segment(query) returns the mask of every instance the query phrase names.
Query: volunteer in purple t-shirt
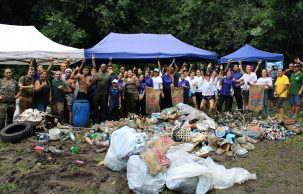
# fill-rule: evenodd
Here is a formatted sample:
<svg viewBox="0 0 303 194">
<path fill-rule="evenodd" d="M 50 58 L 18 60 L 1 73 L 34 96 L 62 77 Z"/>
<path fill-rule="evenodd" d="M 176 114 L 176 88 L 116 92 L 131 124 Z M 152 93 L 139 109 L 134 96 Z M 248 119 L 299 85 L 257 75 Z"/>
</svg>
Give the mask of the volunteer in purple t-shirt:
<svg viewBox="0 0 303 194">
<path fill-rule="evenodd" d="M 224 78 L 220 80 L 219 85 L 222 86 L 221 91 L 218 102 L 217 106 L 217 110 L 220 112 L 222 111 L 222 107 L 225 102 L 225 111 L 231 111 L 232 104 L 233 88 L 232 89 L 233 85 L 232 74 L 231 70 L 228 70 L 225 77 Z"/>
</svg>

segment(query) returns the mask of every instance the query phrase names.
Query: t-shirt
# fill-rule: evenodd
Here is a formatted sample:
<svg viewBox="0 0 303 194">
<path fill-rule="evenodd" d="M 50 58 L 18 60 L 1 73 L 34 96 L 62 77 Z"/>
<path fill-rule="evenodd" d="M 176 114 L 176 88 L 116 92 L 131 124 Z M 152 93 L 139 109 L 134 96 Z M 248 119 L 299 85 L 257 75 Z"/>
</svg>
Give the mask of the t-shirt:
<svg viewBox="0 0 303 194">
<path fill-rule="evenodd" d="M 257 81 L 257 77 L 255 73 L 251 72 L 250 74 L 245 73 L 240 79 L 243 79 L 244 80 L 244 84 L 242 86 L 243 90 L 248 90 L 249 88 L 249 84 L 247 83 L 253 84 L 253 82 Z"/>
<path fill-rule="evenodd" d="M 181 75 L 179 72 L 175 72 L 173 77 L 174 79 L 174 86 L 177 87 L 178 87 L 179 83 L 179 79 Z"/>
<path fill-rule="evenodd" d="M 153 87 L 155 90 L 159 90 L 160 88 L 160 84 L 164 83 L 163 82 L 161 77 L 159 76 L 155 77 L 152 78 L 153 82 Z"/>
<path fill-rule="evenodd" d="M 26 75 L 27 76 L 24 76 L 20 77 L 19 82 L 19 84 L 22 84 L 24 86 L 28 86 L 32 85 L 34 80 Z M 20 96 L 27 97 L 32 97 L 33 95 L 33 90 L 34 92 L 33 88 L 29 88 L 25 89 L 22 89 L 21 92 Z"/>
<path fill-rule="evenodd" d="M 286 72 L 285 70 L 285 74 L 290 80 L 290 77 L 293 72 L 293 70 L 287 70 Z"/>
<path fill-rule="evenodd" d="M 213 88 L 213 82 L 214 84 L 213 79 L 214 78 L 210 78 L 210 79 L 208 82 L 205 78 L 203 81 L 202 88 L 202 95 L 205 96 L 212 96 L 214 95 Z"/>
<path fill-rule="evenodd" d="M 230 78 L 224 77 L 222 80 L 222 84 L 221 93 L 219 93 L 223 96 L 230 96 L 231 94 L 230 92 L 232 87 L 233 81 L 231 77 Z"/>
<path fill-rule="evenodd" d="M 277 71 L 272 71 L 268 72 L 268 78 L 269 76 L 272 80 L 272 84 L 273 86 L 275 82 L 277 77 Z"/>
<path fill-rule="evenodd" d="M 146 83 L 142 82 L 141 82 L 138 88 L 139 95 L 140 94 L 142 94 L 145 89 L 146 85 Z"/>
<path fill-rule="evenodd" d="M 109 92 L 110 100 L 110 107 L 112 107 L 119 106 L 119 98 L 121 95 L 121 93 L 118 87 L 116 88 L 111 87 Z"/>
<path fill-rule="evenodd" d="M 110 82 L 110 75 L 106 73 L 105 74 L 100 72 L 99 71 L 96 75 L 96 88 L 95 93 L 103 94 L 107 94 Z"/>
<path fill-rule="evenodd" d="M 194 77 L 192 80 L 189 76 L 185 79 L 189 82 L 190 86 L 190 90 L 192 94 L 193 92 L 193 95 L 196 91 L 197 85 L 197 81 Z"/>
<path fill-rule="evenodd" d="M 186 86 L 188 87 L 184 87 L 183 90 L 184 93 L 188 93 L 190 89 L 190 85 L 188 81 L 186 80 L 181 80 L 178 85 L 179 87 Z"/>
<path fill-rule="evenodd" d="M 233 70 L 232 75 L 232 79 L 236 79 L 233 81 L 233 88 L 236 89 L 240 89 L 240 86 L 237 87 L 236 85 L 240 83 L 236 82 L 236 80 L 239 80 L 243 75 L 243 74 L 239 72 L 234 72 Z"/>
<path fill-rule="evenodd" d="M 0 79 L 0 95 L 4 97 L 2 100 L 0 100 L 1 103 L 15 103 L 15 96 L 18 91 L 19 87 L 17 82 L 14 80 L 13 79 L 7 80 L 5 78 L 1 78 L 3 79 Z"/>
<path fill-rule="evenodd" d="M 256 85 L 264 85 L 266 90 L 267 88 L 268 90 L 268 86 L 265 84 L 269 84 L 267 85 L 272 86 L 272 78 L 268 77 L 264 78 L 265 77 L 260 77 L 257 81 Z"/>
<path fill-rule="evenodd" d="M 195 76 L 196 82 L 197 80 L 197 85 L 196 92 L 202 93 L 200 92 L 202 92 L 202 88 L 203 80 L 202 76 L 197 77 L 199 76 Z"/>
<path fill-rule="evenodd" d="M 276 91 L 279 95 L 284 89 L 284 92 L 279 96 L 277 97 L 282 97 L 286 98 L 288 93 L 287 89 L 285 89 L 288 84 L 289 86 L 289 80 L 287 76 L 283 75 L 280 77 L 278 76 L 275 83 Z"/>
<path fill-rule="evenodd" d="M 299 72 L 296 76 L 295 73 L 292 73 L 290 79 L 290 84 L 289 93 L 292 95 L 298 95 L 299 92 L 303 84 L 303 73 Z"/>
<path fill-rule="evenodd" d="M 153 87 L 153 79 L 151 78 L 146 76 L 145 79 L 146 86 L 151 87 Z"/>
<path fill-rule="evenodd" d="M 168 88 L 170 88 L 170 86 L 172 83 L 172 79 L 170 75 L 167 75 L 163 74 L 162 77 L 163 87 Z"/>
<path fill-rule="evenodd" d="M 65 92 L 61 89 L 57 88 L 62 85 L 64 89 L 66 89 L 66 85 L 64 81 L 63 80 L 59 80 L 53 79 L 51 83 L 51 87 L 52 91 L 51 93 L 52 97 L 52 102 L 64 102 L 65 100 Z"/>
</svg>

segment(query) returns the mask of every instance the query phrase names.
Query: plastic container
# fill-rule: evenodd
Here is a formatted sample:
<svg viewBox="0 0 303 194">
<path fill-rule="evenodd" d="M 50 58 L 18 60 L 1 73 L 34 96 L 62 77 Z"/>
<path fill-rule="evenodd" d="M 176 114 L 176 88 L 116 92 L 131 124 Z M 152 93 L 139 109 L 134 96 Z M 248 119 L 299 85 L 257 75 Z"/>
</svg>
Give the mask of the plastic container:
<svg viewBox="0 0 303 194">
<path fill-rule="evenodd" d="M 75 100 L 73 104 L 73 115 L 72 122 L 75 127 L 88 127 L 90 123 L 90 114 L 89 101 L 87 100 Z"/>
<path fill-rule="evenodd" d="M 49 130 L 49 134 L 50 140 L 56 140 L 60 139 L 60 135 L 61 133 L 60 129 L 56 128 L 53 128 Z"/>
</svg>

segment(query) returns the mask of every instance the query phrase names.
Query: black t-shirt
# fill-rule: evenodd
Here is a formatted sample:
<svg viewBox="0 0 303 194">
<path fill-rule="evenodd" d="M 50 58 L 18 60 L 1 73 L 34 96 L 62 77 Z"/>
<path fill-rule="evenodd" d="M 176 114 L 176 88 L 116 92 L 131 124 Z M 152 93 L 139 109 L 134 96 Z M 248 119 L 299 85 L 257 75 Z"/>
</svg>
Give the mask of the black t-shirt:
<svg viewBox="0 0 303 194">
<path fill-rule="evenodd" d="M 289 70 L 285 72 L 285 74 L 290 80 L 291 75 L 293 72 L 293 70 Z"/>
<path fill-rule="evenodd" d="M 177 87 L 178 87 L 179 83 L 179 79 L 181 75 L 179 72 L 176 72 L 176 74 L 175 72 L 173 76 L 174 80 L 174 86 Z"/>
</svg>

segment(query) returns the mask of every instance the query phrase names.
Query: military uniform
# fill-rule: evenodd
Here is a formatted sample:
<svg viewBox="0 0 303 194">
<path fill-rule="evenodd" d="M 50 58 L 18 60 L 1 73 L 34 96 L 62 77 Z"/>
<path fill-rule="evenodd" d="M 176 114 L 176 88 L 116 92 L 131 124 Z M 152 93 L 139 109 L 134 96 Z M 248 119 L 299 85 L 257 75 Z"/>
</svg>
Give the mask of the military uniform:
<svg viewBox="0 0 303 194">
<path fill-rule="evenodd" d="M 2 79 L 0 79 L 0 96 L 4 97 L 2 98 L 4 99 L 0 100 L 0 125 L 1 129 L 5 126 L 6 114 L 7 116 L 7 122 L 8 124 L 12 123 L 15 110 L 15 96 L 18 91 L 18 83 L 14 80 L 13 79 L 7 80 L 4 78 Z"/>
</svg>

